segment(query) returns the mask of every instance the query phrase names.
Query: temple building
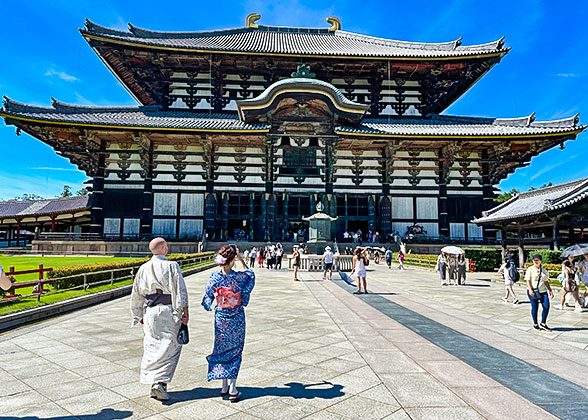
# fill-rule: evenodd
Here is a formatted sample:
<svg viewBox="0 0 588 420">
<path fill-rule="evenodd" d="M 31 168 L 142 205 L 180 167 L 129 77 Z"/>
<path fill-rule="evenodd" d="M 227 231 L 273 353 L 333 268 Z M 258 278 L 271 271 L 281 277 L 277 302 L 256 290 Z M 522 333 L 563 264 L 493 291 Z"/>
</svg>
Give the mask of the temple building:
<svg viewBox="0 0 588 420">
<path fill-rule="evenodd" d="M 523 268 L 525 261 L 525 247 L 543 247 L 548 246 L 555 250 L 563 246 L 568 246 L 578 243 L 585 242 L 588 234 L 588 178 L 584 178 L 562 184 L 529 191 L 518 194 L 502 204 L 482 213 L 481 217 L 474 219 L 473 222 L 482 226 L 492 226 L 500 230 L 500 235 L 503 253 L 506 254 L 508 246 L 518 246 L 519 264 Z"/>
<path fill-rule="evenodd" d="M 28 105 L 6 98 L 0 114 L 6 122 L 51 146 L 91 178 L 90 231 L 110 238 L 163 236 L 188 241 L 205 234 L 211 239 L 225 239 L 241 232 L 251 240 L 287 240 L 302 227 L 320 202 L 325 212 L 334 218 L 332 234 L 340 240 L 345 230 L 378 231 L 381 238 L 395 231 L 402 235 L 416 222 L 431 240 L 442 238 L 465 242 L 497 240 L 496 227 L 474 224 L 471 220 L 493 207 L 494 186 L 517 168 L 528 164 L 533 156 L 575 138 L 584 128 L 576 116 L 556 121 L 536 121 L 533 114 L 520 118 L 480 118 L 441 114 L 509 52 L 502 39 L 482 45 L 462 45 L 461 39 L 443 43 L 424 43 L 389 40 L 343 31 L 338 18 L 327 18 L 329 27 L 319 29 L 259 26 L 260 15 L 248 15 L 245 27 L 203 32 L 156 32 L 129 25 L 129 31 L 112 30 L 87 21 L 80 33 L 112 73 L 139 104 L 134 107 L 100 107 L 71 105 L 54 100 L 51 107 Z"/>
</svg>

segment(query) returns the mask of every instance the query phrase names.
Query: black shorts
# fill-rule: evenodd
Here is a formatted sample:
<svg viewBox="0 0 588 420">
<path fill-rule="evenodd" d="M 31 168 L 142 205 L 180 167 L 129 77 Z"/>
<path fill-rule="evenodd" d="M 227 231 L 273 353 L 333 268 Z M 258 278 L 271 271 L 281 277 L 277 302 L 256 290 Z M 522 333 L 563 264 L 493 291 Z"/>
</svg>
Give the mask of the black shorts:
<svg viewBox="0 0 588 420">
<path fill-rule="evenodd" d="M 332 262 L 330 263 L 324 263 L 324 271 L 332 271 L 333 262 L 332 264 Z"/>
</svg>

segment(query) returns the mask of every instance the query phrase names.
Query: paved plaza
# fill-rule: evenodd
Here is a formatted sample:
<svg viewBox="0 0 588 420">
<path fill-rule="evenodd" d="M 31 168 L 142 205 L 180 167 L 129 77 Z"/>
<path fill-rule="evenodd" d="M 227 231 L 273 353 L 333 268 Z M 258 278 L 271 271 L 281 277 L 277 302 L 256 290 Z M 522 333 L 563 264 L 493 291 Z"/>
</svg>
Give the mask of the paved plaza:
<svg viewBox="0 0 588 420">
<path fill-rule="evenodd" d="M 531 329 L 530 306 L 522 288 L 515 288 L 523 303 L 516 305 L 502 303 L 503 284 L 487 281 L 497 275 L 484 273 L 469 276 L 466 286 L 441 288 L 436 274 L 430 270 L 410 267 L 404 272 L 371 263 L 368 273 L 368 295 L 352 295 L 353 289 L 334 276 L 332 281 L 322 281 L 322 273 L 300 273 L 301 282 L 292 282 L 292 272 L 256 269 L 257 281 L 247 312 L 247 334 L 243 362 L 238 385 L 244 396 L 240 403 L 231 403 L 219 397 L 220 382 L 206 382 L 206 358 L 213 346 L 213 314 L 202 309 L 200 302 L 210 270 L 186 278 L 191 303 L 190 342 L 184 349 L 174 381 L 169 386 L 172 400 L 165 404 L 149 398 L 149 387 L 138 383 L 142 346 L 142 329 L 130 329 L 129 298 L 124 298 L 0 335 L 0 418 L 38 419 L 118 419 L 127 418 L 172 419 L 346 419 L 504 419 L 587 418 L 588 406 L 588 312 L 551 311 L 548 321 L 554 332 L 538 332 Z"/>
</svg>

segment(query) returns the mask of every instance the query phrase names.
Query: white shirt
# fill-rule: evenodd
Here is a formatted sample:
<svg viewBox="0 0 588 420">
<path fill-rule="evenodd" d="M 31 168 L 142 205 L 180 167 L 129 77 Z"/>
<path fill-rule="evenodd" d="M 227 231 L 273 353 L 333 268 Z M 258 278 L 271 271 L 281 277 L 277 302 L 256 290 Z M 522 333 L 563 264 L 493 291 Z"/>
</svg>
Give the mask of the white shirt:
<svg viewBox="0 0 588 420">
<path fill-rule="evenodd" d="M 325 263 L 332 263 L 333 261 L 333 255 L 332 251 L 328 250 L 330 251 L 325 251 L 323 255 L 324 255 L 324 259 Z"/>
<path fill-rule="evenodd" d="M 510 273 L 506 263 L 503 263 L 499 269 L 499 273 L 503 273 L 504 277 L 504 279 L 509 281 L 511 280 L 510 275 Z M 507 265 L 510 266 L 510 263 Z"/>
<path fill-rule="evenodd" d="M 584 260 L 583 260 L 579 262 L 577 266 L 580 271 L 582 275 L 582 281 L 584 284 L 588 284 L 588 261 Z"/>
</svg>

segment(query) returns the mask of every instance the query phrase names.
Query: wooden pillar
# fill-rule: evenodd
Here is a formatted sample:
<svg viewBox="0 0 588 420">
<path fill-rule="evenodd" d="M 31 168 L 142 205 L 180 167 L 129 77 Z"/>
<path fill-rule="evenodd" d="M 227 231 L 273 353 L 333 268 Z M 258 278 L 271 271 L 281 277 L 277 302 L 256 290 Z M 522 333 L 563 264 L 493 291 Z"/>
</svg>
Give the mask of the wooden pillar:
<svg viewBox="0 0 588 420">
<path fill-rule="evenodd" d="M 518 244 L 519 264 L 519 268 L 524 268 L 525 258 L 525 254 L 523 241 L 524 233 L 523 229 L 520 225 L 517 230 L 518 236 Z"/>
<path fill-rule="evenodd" d="M 324 144 L 324 151 L 325 159 L 324 163 L 325 167 L 325 194 L 333 194 L 333 179 L 334 156 L 335 153 L 334 148 L 334 143 L 332 138 L 323 138 L 322 140 Z"/>
<path fill-rule="evenodd" d="M 55 232 L 56 230 L 56 216 L 51 216 L 51 232 Z"/>
<path fill-rule="evenodd" d="M 21 220 L 17 220 L 17 224 L 16 239 L 16 246 L 20 246 L 20 238 L 21 224 Z"/>
<path fill-rule="evenodd" d="M 214 193 L 214 184 L 215 172 L 214 168 L 215 164 L 215 146 L 210 140 L 204 139 L 200 143 L 203 149 L 203 155 L 206 187 L 205 200 L 205 209 L 203 227 L 204 225 L 204 230 L 203 235 L 216 239 L 218 238 L 217 231 L 217 221 L 218 206 L 221 205 L 221 200 L 219 195 Z"/>
<path fill-rule="evenodd" d="M 284 229 L 284 240 L 290 240 L 289 224 L 288 209 L 289 193 L 285 193 L 284 196 L 283 203 L 283 207 Z"/>
<path fill-rule="evenodd" d="M 502 258 L 503 262 L 508 252 L 507 247 L 507 242 L 506 237 L 507 233 L 505 228 L 503 225 L 501 228 L 501 238 Z"/>
<path fill-rule="evenodd" d="M 491 178 L 490 173 L 490 164 L 488 156 L 488 150 L 484 149 L 481 154 L 482 189 L 483 199 L 483 210 L 487 210 L 491 209 L 494 205 L 493 201 L 494 199 L 494 192 Z M 483 227 L 483 239 L 487 239 L 490 234 L 486 227 Z"/>
<path fill-rule="evenodd" d="M 249 240 L 252 241 L 254 240 L 254 220 L 255 214 L 254 216 L 254 211 L 255 193 L 251 192 L 250 195 L 249 216 L 249 230 L 248 234 L 249 236 Z"/>
<path fill-rule="evenodd" d="M 276 139 L 271 137 L 267 137 L 265 143 L 265 150 L 266 154 L 265 159 L 265 192 L 269 194 L 273 193 L 274 167 L 274 146 Z"/>
<path fill-rule="evenodd" d="M 274 235 L 275 222 L 276 218 L 276 200 L 273 192 L 274 172 L 274 151 L 276 140 L 275 138 L 268 136 L 265 142 L 265 149 L 266 153 L 265 160 L 265 193 L 262 200 L 262 204 L 264 240 L 268 241 L 273 239 Z"/>
<path fill-rule="evenodd" d="M 559 239 L 560 241 L 559 234 L 559 220 L 560 219 L 557 218 L 553 219 L 553 230 L 552 234 L 553 238 L 553 249 L 558 251 L 559 247 Z M 572 239 L 570 235 L 570 240 Z"/>
<path fill-rule="evenodd" d="M 90 216 L 90 232 L 93 233 L 102 235 L 104 232 L 104 218 L 103 209 L 104 197 L 103 199 L 104 191 L 105 161 L 103 153 L 99 158 L 99 166 L 92 180 L 91 194 L 90 195 L 89 202 L 91 215 Z M 52 219 L 52 231 L 55 231 L 55 221 Z"/>
<path fill-rule="evenodd" d="M 448 214 L 448 207 L 447 186 L 446 182 L 442 179 L 439 184 L 439 199 L 438 203 L 439 221 L 439 234 L 448 238 L 450 237 L 450 228 Z"/>
</svg>

